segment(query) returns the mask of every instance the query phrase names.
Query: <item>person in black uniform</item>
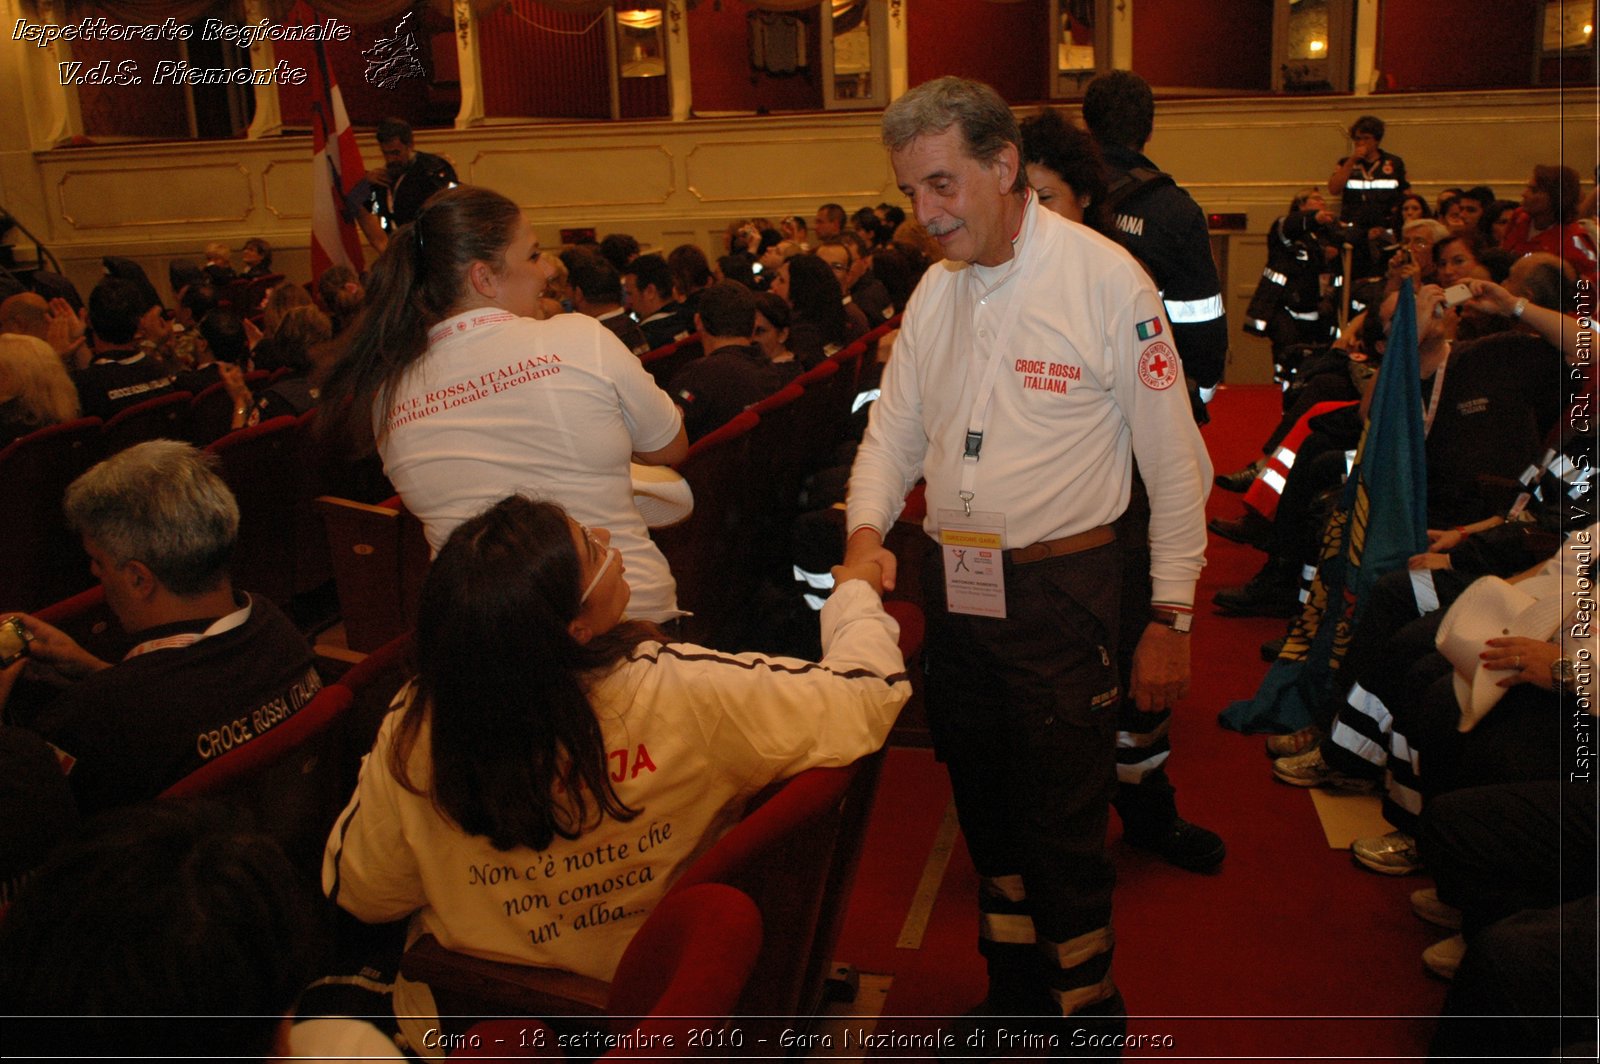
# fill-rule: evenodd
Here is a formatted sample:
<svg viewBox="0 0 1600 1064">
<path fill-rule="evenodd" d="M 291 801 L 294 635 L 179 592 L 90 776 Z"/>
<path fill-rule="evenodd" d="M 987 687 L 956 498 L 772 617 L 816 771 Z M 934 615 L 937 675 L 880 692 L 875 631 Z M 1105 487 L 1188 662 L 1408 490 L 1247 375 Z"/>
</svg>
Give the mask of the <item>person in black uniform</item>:
<svg viewBox="0 0 1600 1064">
<path fill-rule="evenodd" d="M 575 248 L 562 253 L 561 257 L 568 270 L 568 281 L 572 290 L 575 309 L 579 312 L 595 318 L 615 335 L 636 355 L 643 355 L 651 349 L 643 332 L 624 307 L 622 281 L 616 269 L 598 254 Z"/>
<path fill-rule="evenodd" d="M 1228 352 L 1228 332 L 1219 276 L 1212 254 L 1206 217 L 1194 199 L 1142 153 L 1153 129 L 1154 99 L 1147 81 L 1130 71 L 1115 71 L 1092 80 L 1084 95 L 1083 116 L 1109 170 L 1107 205 L 1112 215 L 1118 240 L 1148 268 L 1160 291 L 1192 396 L 1197 422 L 1205 424 L 1204 404 L 1223 376 Z"/>
<path fill-rule="evenodd" d="M 1380 273 L 1382 264 L 1373 249 L 1394 243 L 1400 228 L 1400 206 L 1409 187 L 1403 159 L 1378 147 L 1385 134 L 1385 123 L 1374 116 L 1366 115 L 1357 119 L 1348 130 L 1352 143 L 1352 151 L 1339 161 L 1328 183 L 1329 192 L 1341 197 L 1340 220 L 1356 228 L 1363 238 L 1354 242 L 1352 276 L 1359 279 Z"/>
<path fill-rule="evenodd" d="M 145 353 L 137 344 L 140 320 L 149 309 L 147 294 L 131 281 L 107 276 L 94 288 L 89 299 L 89 323 L 93 330 L 92 359 L 89 366 L 72 374 L 84 415 L 107 419 L 122 409 L 173 391 L 173 378 L 168 370 Z"/>
<path fill-rule="evenodd" d="M 460 184 L 452 163 L 442 157 L 413 150 L 413 128 L 400 118 L 386 118 L 378 124 L 375 133 L 386 164 L 383 168 L 370 171 L 351 194 L 369 213 L 376 217 L 385 235 L 414 220 L 425 202 L 436 192 Z"/>
<path fill-rule="evenodd" d="M 1102 203 L 1090 205 L 1111 215 L 1114 237 L 1146 266 L 1160 290 L 1190 391 L 1191 409 L 1198 423 L 1205 423 L 1204 404 L 1196 388 L 1212 388 L 1220 381 L 1228 347 L 1220 284 L 1211 254 L 1206 219 L 1193 199 L 1140 153 L 1153 127 L 1154 98 L 1146 81 L 1131 73 L 1120 71 L 1094 79 L 1086 93 L 1083 113 L 1107 169 L 1108 191 Z M 1170 757 L 1170 706 L 1142 711 L 1133 699 L 1123 699 L 1118 711 L 1116 808 L 1128 843 L 1154 852 L 1173 865 L 1196 872 L 1212 872 L 1226 858 L 1226 845 L 1217 833 L 1180 817 L 1165 764 Z M 1118 536 L 1126 551 L 1123 578 L 1119 672 L 1126 686 L 1133 673 L 1133 651 L 1150 616 L 1151 587 L 1148 542 L 1149 501 L 1136 467 L 1128 509 L 1118 521 Z M 1040 158 L 1045 158 L 1045 130 L 1034 124 L 1034 143 Z M 1049 152 L 1056 166 L 1067 166 L 1063 153 Z"/>
<path fill-rule="evenodd" d="M 765 351 L 752 343 L 756 313 L 756 294 L 736 282 L 722 281 L 702 289 L 696 324 L 706 353 L 678 372 L 667 391 L 683 411 L 686 429 L 691 443 L 727 422 L 751 405 L 777 390 L 783 384 Z"/>
<path fill-rule="evenodd" d="M 652 253 L 635 258 L 622 273 L 623 290 L 628 308 L 637 321 L 649 345 L 650 351 L 690 336 L 694 330 L 693 317 L 675 296 L 673 277 L 667 262 L 661 255 Z"/>
<path fill-rule="evenodd" d="M 1324 239 L 1324 229 L 1334 221 L 1319 190 L 1309 189 L 1293 196 L 1289 213 L 1273 221 L 1267 239 L 1268 259 L 1247 312 L 1244 330 L 1271 340 L 1277 377 L 1287 386 L 1288 382 L 1282 356 L 1285 349 L 1294 344 L 1326 344 L 1333 338 L 1334 322 L 1322 310 L 1322 276 L 1331 268 L 1329 250 L 1335 247 Z"/>
<path fill-rule="evenodd" d="M 322 686 L 310 645 L 287 617 L 265 598 L 234 591 L 228 564 L 238 539 L 239 509 L 233 494 L 217 473 L 215 457 L 173 440 L 154 440 L 130 447 L 91 468 L 68 487 L 61 506 L 69 524 L 80 534 L 110 610 L 136 644 L 116 663 L 100 660 L 68 635 L 35 617 L 13 614 L 33 634 L 26 659 L 0 672 L 0 705 L 10 721 L 34 731 L 61 751 L 68 783 L 82 815 L 150 799 L 223 753 L 253 741 L 306 706 Z"/>
</svg>

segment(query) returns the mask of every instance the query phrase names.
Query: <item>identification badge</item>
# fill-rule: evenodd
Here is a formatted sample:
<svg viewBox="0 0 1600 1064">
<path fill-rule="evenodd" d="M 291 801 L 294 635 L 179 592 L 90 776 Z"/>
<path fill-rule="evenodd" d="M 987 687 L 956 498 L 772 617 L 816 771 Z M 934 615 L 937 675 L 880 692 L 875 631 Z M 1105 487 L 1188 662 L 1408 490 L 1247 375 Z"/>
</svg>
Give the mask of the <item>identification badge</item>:
<svg viewBox="0 0 1600 1064">
<path fill-rule="evenodd" d="M 1003 566 L 1004 514 L 989 512 L 975 512 L 969 515 L 959 510 L 938 510 L 939 538 L 944 571 L 948 612 L 1004 619 L 1006 614 Z"/>
</svg>

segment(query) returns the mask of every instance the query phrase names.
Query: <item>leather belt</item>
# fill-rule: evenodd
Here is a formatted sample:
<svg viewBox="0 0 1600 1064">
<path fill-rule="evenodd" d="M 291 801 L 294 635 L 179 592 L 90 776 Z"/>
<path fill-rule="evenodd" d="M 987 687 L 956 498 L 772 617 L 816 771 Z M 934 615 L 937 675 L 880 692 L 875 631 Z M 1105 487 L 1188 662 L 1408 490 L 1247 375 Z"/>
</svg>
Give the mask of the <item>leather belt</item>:
<svg viewBox="0 0 1600 1064">
<path fill-rule="evenodd" d="M 1039 542 L 1023 547 L 1006 550 L 1006 557 L 1014 564 L 1026 564 L 1076 553 L 1108 544 L 1115 540 L 1114 528 L 1108 524 L 1069 536 Z"/>
</svg>

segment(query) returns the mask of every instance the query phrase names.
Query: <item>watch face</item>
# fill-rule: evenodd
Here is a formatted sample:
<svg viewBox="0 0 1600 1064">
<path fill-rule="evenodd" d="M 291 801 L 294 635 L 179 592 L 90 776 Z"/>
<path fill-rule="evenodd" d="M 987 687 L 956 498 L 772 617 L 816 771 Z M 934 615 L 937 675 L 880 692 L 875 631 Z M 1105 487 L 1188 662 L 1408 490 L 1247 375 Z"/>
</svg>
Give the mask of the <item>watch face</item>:
<svg viewBox="0 0 1600 1064">
<path fill-rule="evenodd" d="M 1193 614 L 1171 610 L 1153 610 L 1150 617 L 1154 622 L 1162 624 L 1180 633 L 1187 633 L 1191 631 L 1193 619 Z"/>
</svg>

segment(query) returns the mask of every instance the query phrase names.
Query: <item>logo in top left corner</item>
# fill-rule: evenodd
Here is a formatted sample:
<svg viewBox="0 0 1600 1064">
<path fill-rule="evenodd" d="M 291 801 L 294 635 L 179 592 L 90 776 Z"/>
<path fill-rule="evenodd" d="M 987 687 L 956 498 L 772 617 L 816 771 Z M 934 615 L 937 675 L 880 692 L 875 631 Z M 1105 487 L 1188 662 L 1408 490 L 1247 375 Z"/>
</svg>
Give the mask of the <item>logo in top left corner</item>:
<svg viewBox="0 0 1600 1064">
<path fill-rule="evenodd" d="M 401 80 L 426 77 L 426 72 L 421 61 L 421 46 L 411 22 L 416 12 L 410 10 L 396 25 L 391 36 L 381 37 L 360 54 L 367 64 L 364 75 L 369 84 L 386 89 L 395 89 Z"/>
</svg>

